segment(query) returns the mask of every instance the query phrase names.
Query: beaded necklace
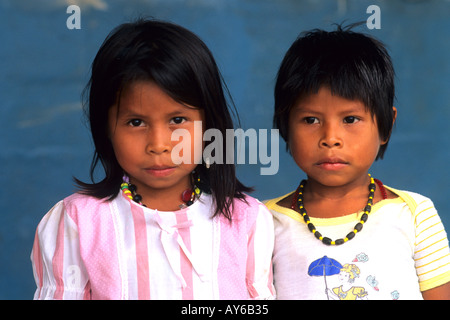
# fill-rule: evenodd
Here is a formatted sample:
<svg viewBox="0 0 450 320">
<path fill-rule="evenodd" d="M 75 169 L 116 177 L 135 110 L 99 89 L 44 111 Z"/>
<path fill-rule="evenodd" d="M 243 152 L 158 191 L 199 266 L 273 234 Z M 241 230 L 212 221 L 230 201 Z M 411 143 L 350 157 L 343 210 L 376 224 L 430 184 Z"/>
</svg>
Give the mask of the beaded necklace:
<svg viewBox="0 0 450 320">
<path fill-rule="evenodd" d="M 200 196 L 202 192 L 200 188 L 196 184 L 196 183 L 200 183 L 200 177 L 198 177 L 193 189 L 189 188 L 183 191 L 181 195 L 181 200 L 185 203 L 179 205 L 180 209 L 187 207 L 193 204 L 196 198 Z M 146 207 L 146 205 L 142 203 L 142 196 L 139 194 L 137 194 L 137 187 L 133 184 L 129 183 L 128 177 L 124 177 L 124 180 L 121 185 L 121 189 L 126 196 L 130 199 L 139 204 Z"/>
<path fill-rule="evenodd" d="M 326 245 L 341 245 L 346 242 L 354 238 L 356 234 L 362 230 L 364 223 L 366 223 L 372 207 L 373 203 L 374 195 L 376 188 L 376 184 L 378 184 L 380 188 L 382 195 L 383 199 L 387 199 L 387 194 L 385 189 L 381 181 L 372 178 L 369 173 L 370 180 L 369 189 L 369 195 L 368 200 L 363 213 L 359 222 L 355 226 L 353 230 L 347 234 L 345 238 L 336 239 L 334 241 L 327 237 L 322 236 L 322 234 L 318 231 L 314 225 L 310 220 L 303 203 L 303 191 L 306 184 L 306 180 L 302 180 L 299 186 L 296 191 L 296 195 L 293 199 L 291 207 L 293 210 L 295 207 L 295 202 L 297 202 L 298 207 L 303 218 L 309 230 L 313 233 L 316 238 Z"/>
</svg>

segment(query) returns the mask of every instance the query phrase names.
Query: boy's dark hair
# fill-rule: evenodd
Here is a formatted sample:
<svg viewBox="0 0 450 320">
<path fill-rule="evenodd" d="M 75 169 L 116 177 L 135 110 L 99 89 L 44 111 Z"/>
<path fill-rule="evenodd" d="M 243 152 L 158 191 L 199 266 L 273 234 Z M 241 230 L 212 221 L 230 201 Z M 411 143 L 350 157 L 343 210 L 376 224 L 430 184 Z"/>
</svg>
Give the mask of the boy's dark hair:
<svg viewBox="0 0 450 320">
<path fill-rule="evenodd" d="M 394 81 L 394 71 L 390 57 L 384 45 L 379 41 L 367 35 L 351 31 L 350 30 L 355 24 L 345 28 L 338 26 L 336 31 L 329 32 L 317 29 L 301 34 L 288 50 L 280 66 L 275 87 L 275 109 L 273 122 L 286 142 L 289 150 L 288 134 L 289 130 L 288 120 L 291 108 L 298 100 L 307 95 L 315 93 L 323 86 L 327 86 L 333 94 L 352 100 L 360 100 L 376 118 L 379 132 L 381 139 L 388 141 L 391 134 L 394 119 L 393 102 L 395 96 Z M 376 160 L 382 159 L 388 143 L 380 147 Z"/>
<path fill-rule="evenodd" d="M 123 89 L 135 81 L 153 81 L 172 98 L 176 101 L 203 109 L 205 115 L 206 129 L 217 128 L 225 135 L 226 129 L 233 129 L 233 124 L 224 90 L 232 101 L 212 54 L 202 40 L 185 28 L 168 22 L 140 19 L 136 22 L 121 24 L 110 33 L 100 48 L 93 62 L 91 77 L 83 92 L 84 104 L 89 120 L 95 151 L 90 170 L 91 184 L 75 179 L 81 193 L 93 196 L 100 199 L 107 198 L 111 200 L 118 195 L 124 172 L 117 161 L 112 145 L 108 136 L 108 110 L 119 100 Z M 200 175 L 204 191 L 212 193 L 216 207 L 214 215 L 223 214 L 226 218 L 231 219 L 231 207 L 234 198 L 244 199 L 244 192 L 253 190 L 244 186 L 236 177 L 234 164 L 211 165 L 208 170 L 203 164 L 197 166 L 196 173 Z M 105 178 L 95 184 L 94 173 L 99 161 L 104 168 Z M 226 144 L 222 153 L 225 154 Z"/>
</svg>

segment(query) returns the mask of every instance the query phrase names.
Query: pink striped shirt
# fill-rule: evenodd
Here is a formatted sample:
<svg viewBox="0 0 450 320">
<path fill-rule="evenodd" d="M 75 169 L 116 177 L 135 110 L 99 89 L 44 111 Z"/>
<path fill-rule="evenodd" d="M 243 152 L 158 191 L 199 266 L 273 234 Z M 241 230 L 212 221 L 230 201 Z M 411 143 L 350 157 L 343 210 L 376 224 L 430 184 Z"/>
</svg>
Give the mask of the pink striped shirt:
<svg viewBox="0 0 450 320">
<path fill-rule="evenodd" d="M 272 267 L 271 262 L 274 239 L 272 215 L 263 204 L 250 196 L 246 197 L 247 203 L 238 200 L 234 201 L 232 224 L 222 217 L 212 218 L 212 197 L 204 194 L 191 206 L 175 212 L 163 212 L 146 208 L 135 203 L 122 194 L 111 201 L 105 201 L 78 194 L 74 194 L 59 202 L 44 216 L 37 229 L 31 257 L 34 275 L 37 286 L 34 299 L 262 299 L 273 298 L 275 294 L 272 282 Z"/>
</svg>

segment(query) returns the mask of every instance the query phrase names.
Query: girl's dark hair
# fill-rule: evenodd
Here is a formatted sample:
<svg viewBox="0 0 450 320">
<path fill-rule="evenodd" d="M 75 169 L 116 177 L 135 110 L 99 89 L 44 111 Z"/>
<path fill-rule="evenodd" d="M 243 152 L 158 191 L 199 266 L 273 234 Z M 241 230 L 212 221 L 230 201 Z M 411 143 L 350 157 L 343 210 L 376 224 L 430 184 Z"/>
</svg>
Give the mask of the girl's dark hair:
<svg viewBox="0 0 450 320">
<path fill-rule="evenodd" d="M 390 57 L 384 45 L 379 41 L 367 35 L 350 31 L 357 23 L 344 28 L 338 26 L 336 31 L 329 32 L 317 29 L 301 34 L 288 50 L 281 64 L 277 77 L 275 89 L 275 109 L 273 121 L 274 127 L 280 130 L 280 134 L 287 143 L 287 149 L 289 149 L 288 135 L 289 129 L 289 114 L 292 107 L 297 101 L 308 94 L 317 93 L 322 86 L 328 86 L 332 93 L 347 99 L 362 101 L 371 114 L 376 117 L 380 138 L 388 142 L 392 131 L 394 117 L 393 102 L 395 96 L 394 83 L 394 71 Z M 380 147 L 376 160 L 382 159 L 388 143 Z"/>
<path fill-rule="evenodd" d="M 233 104 L 229 93 L 211 53 L 203 41 L 190 31 L 180 26 L 163 21 L 139 19 L 135 22 L 120 25 L 109 34 L 99 50 L 93 62 L 91 77 L 83 92 L 85 110 L 88 116 L 95 150 L 90 170 L 91 184 L 75 179 L 81 193 L 93 196 L 100 199 L 106 198 L 113 199 L 118 195 L 122 178 L 124 173 L 117 160 L 108 135 L 108 110 L 120 97 L 122 90 L 134 81 L 153 81 L 172 98 L 176 101 L 203 109 L 205 115 L 206 129 L 213 128 L 219 129 L 225 137 L 226 129 L 233 129 L 233 123 L 224 91 Z M 212 164 L 208 170 L 202 163 L 195 170 L 201 177 L 203 192 L 212 193 L 215 204 L 215 215 L 222 214 L 231 221 L 231 208 L 234 198 L 245 199 L 244 193 L 252 190 L 241 183 L 236 177 L 234 164 Z M 105 179 L 95 183 L 94 172 L 100 162 L 105 172 Z M 238 117 L 233 105 L 234 115 Z M 225 154 L 226 144 L 222 153 Z"/>
</svg>

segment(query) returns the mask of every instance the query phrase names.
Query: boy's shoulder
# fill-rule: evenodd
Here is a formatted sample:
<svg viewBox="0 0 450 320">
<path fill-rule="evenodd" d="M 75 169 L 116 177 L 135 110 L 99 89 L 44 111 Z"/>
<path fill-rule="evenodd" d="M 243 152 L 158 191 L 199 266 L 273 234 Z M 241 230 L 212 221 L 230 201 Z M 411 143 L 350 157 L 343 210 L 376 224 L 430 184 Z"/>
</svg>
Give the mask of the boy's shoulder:
<svg viewBox="0 0 450 320">
<path fill-rule="evenodd" d="M 292 191 L 290 192 L 282 195 L 271 199 L 267 199 L 263 201 L 264 205 L 270 210 L 280 211 L 283 207 L 280 204 L 283 199 L 285 199 L 291 195 L 294 191 Z"/>
<path fill-rule="evenodd" d="M 415 192 L 403 190 L 398 189 L 387 186 L 385 186 L 388 190 L 392 192 L 398 196 L 406 203 L 413 214 L 419 210 L 422 206 L 431 206 L 435 207 L 431 199 L 425 196 Z"/>
</svg>

